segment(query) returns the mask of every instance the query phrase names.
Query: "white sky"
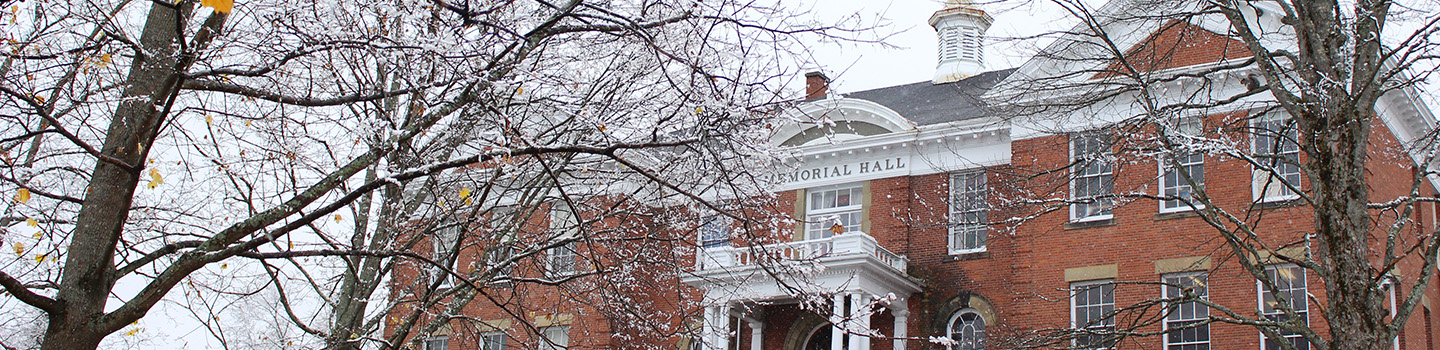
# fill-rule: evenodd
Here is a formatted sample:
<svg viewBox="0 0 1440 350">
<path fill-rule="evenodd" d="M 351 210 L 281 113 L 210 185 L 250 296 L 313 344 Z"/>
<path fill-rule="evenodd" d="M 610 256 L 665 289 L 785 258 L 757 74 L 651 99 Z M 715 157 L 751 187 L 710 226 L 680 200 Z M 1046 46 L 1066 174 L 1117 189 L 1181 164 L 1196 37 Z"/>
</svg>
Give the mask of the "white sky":
<svg viewBox="0 0 1440 350">
<path fill-rule="evenodd" d="M 944 7 L 944 0 L 814 0 L 807 6 L 822 20 L 838 18 L 851 14 L 857 14 L 868 23 L 879 23 L 883 26 L 875 36 L 891 35 L 883 40 L 889 47 L 877 44 L 836 43 L 822 44 L 812 47 L 816 51 L 814 59 L 832 80 L 831 88 L 843 93 L 930 80 L 934 71 L 937 46 L 935 31 L 926 23 L 932 13 Z M 988 31 L 985 56 L 987 70 L 1010 68 L 1023 63 L 1038 43 L 1030 41 L 1014 41 L 1009 39 L 1070 26 L 1075 22 L 1053 9 L 1047 11 L 1034 2 L 1009 1 L 991 2 L 975 1 L 995 19 Z"/>
</svg>

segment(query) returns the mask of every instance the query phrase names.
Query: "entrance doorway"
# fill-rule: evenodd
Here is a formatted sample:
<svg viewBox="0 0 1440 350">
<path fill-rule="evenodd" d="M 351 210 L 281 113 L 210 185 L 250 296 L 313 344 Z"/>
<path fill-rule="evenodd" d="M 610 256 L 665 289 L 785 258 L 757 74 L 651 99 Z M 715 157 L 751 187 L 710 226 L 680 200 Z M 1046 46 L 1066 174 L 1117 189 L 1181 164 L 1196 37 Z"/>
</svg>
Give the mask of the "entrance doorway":
<svg viewBox="0 0 1440 350">
<path fill-rule="evenodd" d="M 805 343 L 803 350 L 830 350 L 833 327 L 828 324 L 822 324 L 813 330 Z"/>
</svg>

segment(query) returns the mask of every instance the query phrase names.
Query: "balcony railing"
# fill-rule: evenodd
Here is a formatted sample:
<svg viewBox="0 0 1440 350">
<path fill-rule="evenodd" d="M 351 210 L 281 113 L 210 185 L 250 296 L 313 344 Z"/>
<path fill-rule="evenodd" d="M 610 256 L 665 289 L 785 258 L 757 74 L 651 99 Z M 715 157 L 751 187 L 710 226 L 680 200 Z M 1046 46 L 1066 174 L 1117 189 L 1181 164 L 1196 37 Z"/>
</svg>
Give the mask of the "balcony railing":
<svg viewBox="0 0 1440 350">
<path fill-rule="evenodd" d="M 766 263 L 781 263 L 803 261 L 819 261 L 831 258 L 865 256 L 904 274 L 909 260 L 882 247 L 873 238 L 862 232 L 856 231 L 834 236 L 829 238 L 745 247 L 717 247 L 702 249 L 698 256 L 698 267 L 702 270 L 742 267 Z"/>
</svg>

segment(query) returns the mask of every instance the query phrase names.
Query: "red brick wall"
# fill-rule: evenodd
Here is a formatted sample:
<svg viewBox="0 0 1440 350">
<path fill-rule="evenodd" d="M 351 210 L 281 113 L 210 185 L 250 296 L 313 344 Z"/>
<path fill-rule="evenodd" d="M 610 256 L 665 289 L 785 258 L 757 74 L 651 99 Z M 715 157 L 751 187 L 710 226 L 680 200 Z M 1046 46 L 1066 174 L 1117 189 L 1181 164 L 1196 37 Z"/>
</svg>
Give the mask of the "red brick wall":
<svg viewBox="0 0 1440 350">
<path fill-rule="evenodd" d="M 1094 78 L 1106 78 L 1138 72 L 1142 73 L 1215 62 L 1222 59 L 1235 59 L 1253 56 L 1242 42 L 1215 33 L 1185 21 L 1171 20 L 1163 24 L 1161 28 L 1139 44 L 1127 49 L 1124 54 L 1124 60 L 1110 65 Z"/>
</svg>

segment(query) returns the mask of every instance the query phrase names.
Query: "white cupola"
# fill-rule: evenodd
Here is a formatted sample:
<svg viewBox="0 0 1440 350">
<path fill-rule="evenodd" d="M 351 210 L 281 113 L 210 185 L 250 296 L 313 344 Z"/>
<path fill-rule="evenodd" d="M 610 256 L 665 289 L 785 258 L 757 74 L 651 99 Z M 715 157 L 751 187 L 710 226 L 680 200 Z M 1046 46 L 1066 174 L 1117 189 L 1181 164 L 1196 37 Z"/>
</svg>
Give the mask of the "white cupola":
<svg viewBox="0 0 1440 350">
<path fill-rule="evenodd" d="M 994 19 L 968 0 L 947 0 L 944 9 L 935 12 L 929 19 L 928 23 L 937 31 L 938 43 L 938 60 L 933 81 L 936 84 L 953 82 L 984 72 L 983 48 L 983 37 Z"/>
</svg>

